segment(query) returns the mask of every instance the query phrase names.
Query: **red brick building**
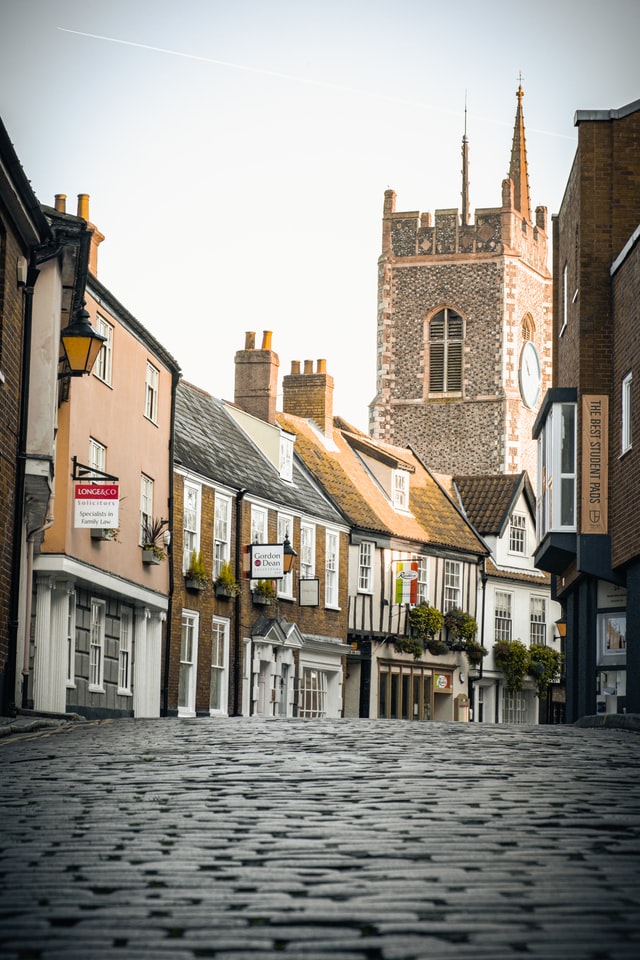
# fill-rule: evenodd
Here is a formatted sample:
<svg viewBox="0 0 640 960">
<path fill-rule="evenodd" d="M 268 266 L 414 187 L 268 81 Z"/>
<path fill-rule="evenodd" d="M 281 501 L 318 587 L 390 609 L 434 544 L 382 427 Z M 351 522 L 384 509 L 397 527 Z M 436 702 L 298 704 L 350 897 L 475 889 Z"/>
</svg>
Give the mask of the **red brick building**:
<svg viewBox="0 0 640 960">
<path fill-rule="evenodd" d="M 554 263 L 553 386 L 544 399 L 533 432 L 539 444 L 538 535 L 537 566 L 555 574 L 555 591 L 566 612 L 567 721 L 589 714 L 640 711 L 640 519 L 636 505 L 640 484 L 640 408 L 634 383 L 640 375 L 640 348 L 638 342 L 640 269 L 640 100 L 616 110 L 577 111 L 578 146 L 559 214 L 554 219 Z"/>
</svg>

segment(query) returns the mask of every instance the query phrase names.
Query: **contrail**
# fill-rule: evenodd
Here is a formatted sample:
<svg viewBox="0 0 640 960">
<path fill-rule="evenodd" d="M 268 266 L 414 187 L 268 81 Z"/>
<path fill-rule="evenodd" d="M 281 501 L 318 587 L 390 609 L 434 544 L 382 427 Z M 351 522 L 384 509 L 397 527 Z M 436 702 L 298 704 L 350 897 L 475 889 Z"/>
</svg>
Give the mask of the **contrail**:
<svg viewBox="0 0 640 960">
<path fill-rule="evenodd" d="M 432 110 L 452 116 L 458 116 L 458 112 L 446 108 L 411 100 L 345 86 L 327 81 L 312 79 L 256 67 L 235 63 L 147 44 L 59 27 L 59 31 L 74 35 L 137 48 L 177 57 L 208 63 L 228 68 L 293 82 L 305 84 L 370 98 L 416 107 L 422 109 Z M 572 140 L 577 138 L 552 132 L 528 128 L 528 132 Z M 477 121 L 497 124 L 503 126 L 510 126 L 510 124 L 499 120 L 483 117 L 476 117 Z"/>
</svg>

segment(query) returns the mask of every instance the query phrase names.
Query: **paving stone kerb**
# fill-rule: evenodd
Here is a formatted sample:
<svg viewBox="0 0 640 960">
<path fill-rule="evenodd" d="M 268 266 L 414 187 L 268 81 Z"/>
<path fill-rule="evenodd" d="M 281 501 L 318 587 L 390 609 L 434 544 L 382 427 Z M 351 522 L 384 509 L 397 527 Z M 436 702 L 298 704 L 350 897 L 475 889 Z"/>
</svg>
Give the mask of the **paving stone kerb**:
<svg viewBox="0 0 640 960">
<path fill-rule="evenodd" d="M 236 719 L 89 722 L 0 741 L 1 806 L 0 845 L 0 957 L 39 960 L 122 960 L 144 958 L 241 960 L 246 957 L 316 960 L 408 960 L 412 958 L 522 958 L 614 960 L 640 957 L 640 736 L 625 729 L 564 727 L 520 727 L 365 720 L 279 721 Z"/>
</svg>

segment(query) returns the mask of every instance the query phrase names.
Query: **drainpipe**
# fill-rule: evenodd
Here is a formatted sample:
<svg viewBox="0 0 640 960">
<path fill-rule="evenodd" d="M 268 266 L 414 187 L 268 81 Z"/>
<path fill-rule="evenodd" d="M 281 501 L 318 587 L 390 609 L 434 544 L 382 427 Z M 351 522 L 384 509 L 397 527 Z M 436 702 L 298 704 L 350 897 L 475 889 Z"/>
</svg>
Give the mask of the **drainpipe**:
<svg viewBox="0 0 640 960">
<path fill-rule="evenodd" d="M 170 469 L 169 474 L 169 523 L 170 540 L 168 545 L 169 583 L 169 591 L 165 637 L 165 653 L 164 672 L 161 705 L 161 717 L 168 717 L 168 690 L 169 686 L 173 599 L 174 585 L 173 554 L 174 485 L 174 461 L 175 427 L 176 395 L 180 376 L 179 372 L 172 372 L 172 381 L 169 456 Z"/>
<path fill-rule="evenodd" d="M 482 587 L 481 622 L 481 632 L 480 643 L 484 647 L 485 629 L 486 587 L 488 578 L 486 572 L 486 558 L 482 558 L 480 562 L 482 563 L 481 577 Z M 473 709 L 474 697 L 474 684 L 483 677 L 483 670 L 484 658 L 480 659 L 479 677 L 469 678 L 469 682 L 471 689 L 471 697 L 473 713 L 473 718 L 475 723 L 475 709 Z"/>
<path fill-rule="evenodd" d="M 235 565 L 235 577 L 240 588 L 234 600 L 234 647 L 235 651 L 234 670 L 234 703 L 233 716 L 240 716 L 241 658 L 240 642 L 241 636 L 241 625 L 240 621 L 241 599 L 242 592 L 241 587 L 243 578 L 242 563 L 241 523 L 242 515 L 242 502 L 248 490 L 244 487 L 238 491 L 236 498 Z"/>
<path fill-rule="evenodd" d="M 27 539 L 26 573 L 25 582 L 27 586 L 26 590 L 24 616 L 24 637 L 22 675 L 22 692 L 21 703 L 22 709 L 29 709 L 28 686 L 30 671 L 30 641 L 33 588 L 32 580 L 33 570 L 34 545 L 36 536 L 48 530 L 54 524 L 54 516 L 52 507 L 53 501 L 53 494 L 51 494 L 47 511 L 47 518 L 44 524 L 29 533 Z"/>
</svg>

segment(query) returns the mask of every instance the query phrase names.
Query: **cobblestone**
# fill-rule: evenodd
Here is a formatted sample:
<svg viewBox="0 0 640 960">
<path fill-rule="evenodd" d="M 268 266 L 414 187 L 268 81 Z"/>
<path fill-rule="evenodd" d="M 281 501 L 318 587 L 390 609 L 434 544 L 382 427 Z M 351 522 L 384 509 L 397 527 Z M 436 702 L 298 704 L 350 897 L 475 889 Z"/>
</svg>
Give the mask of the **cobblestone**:
<svg viewBox="0 0 640 960">
<path fill-rule="evenodd" d="M 504 960 L 524 957 L 557 960 L 636 960 L 640 953 L 640 739 L 632 726 L 518 727 L 379 721 L 275 721 L 239 718 L 78 723 L 49 719 L 37 728 L 30 717 L 0 739 L 1 803 L 0 838 L 0 959 L 5 960 L 244 960 L 329 960 Z"/>
</svg>

